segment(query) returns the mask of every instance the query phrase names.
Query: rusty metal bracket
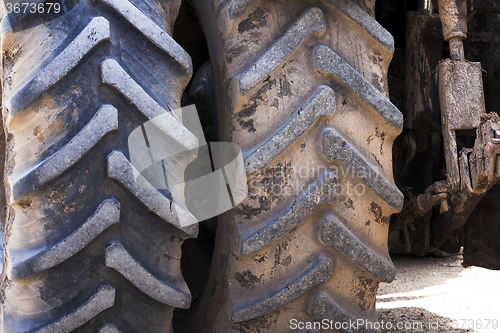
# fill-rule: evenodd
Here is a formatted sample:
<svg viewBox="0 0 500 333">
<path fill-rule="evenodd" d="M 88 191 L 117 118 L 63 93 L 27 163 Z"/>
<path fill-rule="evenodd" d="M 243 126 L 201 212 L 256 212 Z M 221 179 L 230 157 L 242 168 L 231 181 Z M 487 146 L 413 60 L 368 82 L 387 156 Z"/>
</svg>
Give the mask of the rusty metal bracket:
<svg viewBox="0 0 500 333">
<path fill-rule="evenodd" d="M 500 156 L 496 156 L 500 154 L 500 117 L 495 113 L 490 113 L 482 119 L 482 124 L 478 127 L 476 141 L 470 159 L 470 175 L 472 183 L 472 188 L 475 193 L 483 193 L 490 189 L 493 185 L 499 181 L 500 175 Z"/>
<path fill-rule="evenodd" d="M 432 225 L 433 233 L 433 244 L 438 247 L 451 237 L 457 229 L 462 228 L 476 206 L 487 191 L 500 181 L 500 158 L 498 154 L 500 151 L 496 138 L 496 133 L 500 127 L 500 117 L 494 113 L 491 113 L 482 118 L 482 122 L 477 130 L 477 137 L 473 148 L 463 148 L 460 154 L 459 160 L 461 183 L 459 191 L 451 193 L 450 204 L 450 214 L 444 215 L 434 220 Z"/>
<path fill-rule="evenodd" d="M 439 91 L 443 134 L 448 183 L 451 193 L 460 190 L 460 174 L 458 162 L 458 155 L 456 131 L 461 130 L 470 130 L 478 128 L 481 123 L 481 119 L 486 113 L 481 67 L 481 63 L 472 63 L 464 60 L 463 40 L 467 38 L 467 4 L 465 0 L 438 0 L 439 13 L 443 29 L 443 38 L 450 43 L 450 58 L 439 63 Z"/>
<path fill-rule="evenodd" d="M 452 60 L 448 59 L 443 61 L 439 64 L 439 89 L 441 112 L 445 156 L 448 179 L 448 183 L 451 192 L 455 192 L 459 190 L 460 186 L 460 175 L 458 163 L 458 153 L 456 137 L 456 131 L 461 130 L 469 130 L 478 128 L 481 123 L 481 119 L 486 113 L 483 88 L 482 76 L 480 64 L 468 62 L 464 60 Z"/>
<path fill-rule="evenodd" d="M 500 180 L 500 118 L 494 113 L 486 113 L 481 64 L 470 62 L 464 59 L 463 40 L 467 38 L 467 5 L 465 0 L 438 0 L 440 18 L 443 30 L 443 38 L 450 43 L 450 59 L 442 60 L 438 66 L 438 84 L 442 131 L 446 164 L 447 180 L 436 182 L 426 189 L 424 193 L 409 200 L 391 225 L 390 232 L 402 230 L 406 252 L 412 251 L 410 244 L 411 240 L 408 228 L 412 229 L 415 219 L 422 217 L 440 204 L 439 214 L 436 210 L 430 225 L 432 244 L 424 247 L 429 250 L 437 249 L 453 236 L 458 229 L 462 228 L 479 201 L 489 189 Z M 457 145 L 457 134 L 462 134 L 465 130 L 469 135 L 475 131 L 476 135 L 475 141 L 468 140 L 468 146 L 464 144 Z"/>
<path fill-rule="evenodd" d="M 434 220 L 432 227 L 433 231 L 433 242 L 435 246 L 440 246 L 454 234 L 456 230 L 463 226 L 473 210 L 486 191 L 490 189 L 499 180 L 496 174 L 497 162 L 497 155 L 500 151 L 499 142 L 496 137 L 500 127 L 500 118 L 494 113 L 486 114 L 481 64 L 468 62 L 464 58 L 463 41 L 467 36 L 467 6 L 465 0 L 438 0 L 439 9 L 443 30 L 444 39 L 450 43 L 450 58 L 439 63 L 439 92 L 448 188 L 451 195 L 449 214 L 443 214 Z M 476 137 L 473 149 L 465 147 L 461 150 L 459 156 L 457 146 L 457 131 L 476 130 Z"/>
<path fill-rule="evenodd" d="M 448 202 L 450 195 L 448 192 L 446 181 L 437 181 L 426 189 L 424 193 L 414 197 L 405 204 L 403 210 L 398 214 L 396 223 L 391 224 L 390 229 L 390 233 L 400 230 L 409 223 L 413 221 L 417 218 L 423 216 L 435 206 L 439 204 L 441 213 L 449 211 L 449 206 Z"/>
</svg>

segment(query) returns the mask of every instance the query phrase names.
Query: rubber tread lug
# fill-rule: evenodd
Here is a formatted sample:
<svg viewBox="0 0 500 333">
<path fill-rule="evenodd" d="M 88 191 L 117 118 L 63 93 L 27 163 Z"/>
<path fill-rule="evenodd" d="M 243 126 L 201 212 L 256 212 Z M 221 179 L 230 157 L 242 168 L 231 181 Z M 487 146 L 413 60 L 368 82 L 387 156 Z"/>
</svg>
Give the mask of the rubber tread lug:
<svg viewBox="0 0 500 333">
<path fill-rule="evenodd" d="M 294 281 L 288 284 L 282 289 L 274 293 L 269 297 L 259 301 L 256 303 L 241 309 L 233 310 L 231 317 L 231 322 L 239 322 L 253 319 L 272 311 L 296 298 L 309 289 L 314 286 L 326 282 L 332 277 L 333 271 L 333 264 L 331 260 L 324 256 L 320 256 L 313 265 L 309 267 L 303 275 L 294 279 Z"/>
<path fill-rule="evenodd" d="M 61 318 L 57 321 L 39 329 L 31 332 L 36 333 L 64 333 L 69 332 L 81 326 L 96 316 L 103 311 L 113 306 L 115 299 L 115 289 L 108 285 L 103 286 L 94 294 L 80 307 L 73 312 Z"/>
<path fill-rule="evenodd" d="M 394 50 L 394 37 L 384 28 L 370 15 L 351 0 L 323 0 L 323 3 L 338 9 L 342 12 L 360 27 L 370 34 L 375 40 L 386 48 L 388 52 L 392 53 Z"/>
<path fill-rule="evenodd" d="M 186 70 L 192 75 L 192 65 L 191 58 L 187 52 L 165 31 L 130 2 L 126 0 L 101 0 L 113 8 L 144 35 L 148 39 L 168 54 Z"/>
<path fill-rule="evenodd" d="M 9 98 L 5 98 L 6 105 L 12 117 L 16 114 L 44 91 L 56 83 L 78 64 L 84 56 L 98 44 L 110 38 L 110 26 L 108 21 L 103 17 L 94 17 L 88 24 L 68 46 L 51 61 L 33 78 Z"/>
<path fill-rule="evenodd" d="M 57 265 L 66 260 L 81 250 L 104 231 L 105 229 L 119 221 L 120 213 L 120 205 L 118 201 L 114 199 L 107 199 L 102 202 L 92 216 L 80 227 L 67 237 L 55 245 L 36 253 L 25 259 L 23 258 L 22 253 L 16 253 L 10 255 L 11 260 L 7 262 L 7 275 L 10 279 L 15 280 L 22 279 Z"/>
<path fill-rule="evenodd" d="M 394 280 L 396 272 L 395 267 L 391 264 L 385 261 L 368 248 L 336 218 L 333 216 L 329 215 L 322 221 L 321 226 L 320 238 L 321 242 L 327 246 L 335 246 L 343 253 L 357 264 L 376 278 L 384 282 L 390 283 Z"/>
<path fill-rule="evenodd" d="M 254 0 L 229 0 L 226 6 L 228 9 L 229 17 L 231 18 L 239 13 L 249 6 Z"/>
<path fill-rule="evenodd" d="M 122 333 L 114 324 L 108 323 L 106 324 L 100 328 L 99 329 L 99 333 Z"/>
<path fill-rule="evenodd" d="M 158 279 L 145 269 L 139 262 L 135 260 L 123 246 L 119 242 L 115 242 L 106 248 L 105 262 L 107 267 L 113 268 L 122 274 L 128 280 L 141 291 L 160 302 L 171 306 L 185 309 L 189 308 L 191 301 L 191 296 L 189 292 L 182 292 L 175 289 L 166 283 Z"/>
<path fill-rule="evenodd" d="M 285 234 L 292 229 L 313 212 L 321 205 L 333 202 L 336 198 L 338 193 L 337 184 L 337 177 L 331 173 L 326 173 L 323 177 L 316 181 L 313 186 L 309 186 L 309 193 L 293 204 L 283 213 L 269 223 L 264 227 L 254 232 L 241 236 L 241 254 L 245 255 L 252 253 L 261 249 Z"/>
<path fill-rule="evenodd" d="M 355 323 L 358 321 L 348 314 L 348 312 L 343 309 L 332 301 L 327 297 L 323 296 L 319 296 L 314 299 L 308 312 L 315 318 L 319 320 L 327 319 L 336 323 Z M 356 330 L 352 330 L 348 328 L 341 329 L 342 332 L 351 333 L 381 333 L 376 330 L 365 329 L 367 327 L 359 325 Z"/>
<path fill-rule="evenodd" d="M 136 82 L 129 76 L 116 60 L 112 59 L 107 59 L 101 65 L 103 82 L 116 88 L 140 110 L 147 118 L 151 120 L 161 129 L 171 137 L 178 143 L 183 146 L 188 150 L 193 150 L 197 148 L 197 137 L 193 134 L 169 112 L 162 107 Z M 153 119 L 161 115 L 161 119 Z"/>
<path fill-rule="evenodd" d="M 403 116 L 399 109 L 391 103 L 389 99 L 385 96 L 331 49 L 323 44 L 315 48 L 316 65 L 319 71 L 325 75 L 332 74 L 335 76 L 362 98 L 392 126 L 399 132 L 402 132 L 403 120 Z"/>
<path fill-rule="evenodd" d="M 198 228 L 197 221 L 190 213 L 185 211 L 173 203 L 145 180 L 122 153 L 118 151 L 113 151 L 108 157 L 108 176 L 119 181 L 145 205 L 150 210 L 180 230 L 196 238 Z M 136 175 L 141 184 L 149 185 L 148 187 L 138 186 L 133 176 Z M 181 225 L 180 220 L 184 221 Z"/>
<path fill-rule="evenodd" d="M 332 161 L 337 160 L 341 161 L 344 165 L 352 169 L 353 173 L 360 179 L 376 194 L 394 208 L 399 211 L 403 208 L 404 196 L 400 190 L 393 184 L 385 178 L 349 144 L 337 133 L 334 130 L 330 129 L 324 132 L 323 139 L 323 148 L 325 156 Z"/>
<path fill-rule="evenodd" d="M 321 116 L 331 116 L 335 110 L 335 93 L 330 87 L 321 86 L 315 93 L 313 97 L 298 111 L 282 129 L 245 159 L 245 168 L 248 175 L 258 170 L 281 154 L 284 150 L 294 142 Z"/>
<path fill-rule="evenodd" d="M 118 110 L 111 105 L 103 105 L 97 112 L 87 125 L 68 143 L 44 161 L 31 170 L 24 176 L 17 179 L 12 179 L 13 186 L 12 191 L 12 196 L 13 202 L 17 201 L 49 181 L 53 179 L 68 169 L 84 156 L 100 139 L 110 132 L 118 129 Z"/>
<path fill-rule="evenodd" d="M 314 7 L 307 10 L 301 17 L 276 43 L 247 70 L 239 76 L 240 90 L 245 91 L 251 88 L 266 77 L 284 61 L 311 33 L 321 33 L 326 28 L 323 12 L 318 8 Z"/>
</svg>

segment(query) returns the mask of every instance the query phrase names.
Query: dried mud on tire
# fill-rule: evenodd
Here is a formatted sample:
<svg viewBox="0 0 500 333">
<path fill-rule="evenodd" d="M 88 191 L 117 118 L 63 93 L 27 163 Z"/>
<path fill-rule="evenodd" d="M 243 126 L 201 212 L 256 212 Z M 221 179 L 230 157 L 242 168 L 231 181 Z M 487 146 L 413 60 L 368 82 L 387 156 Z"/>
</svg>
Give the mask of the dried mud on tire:
<svg viewBox="0 0 500 333">
<path fill-rule="evenodd" d="M 339 321 L 362 319 L 376 321 L 375 296 L 379 281 L 391 282 L 395 273 L 387 248 L 389 216 L 402 208 L 403 196 L 394 184 L 392 169 L 392 142 L 402 129 L 402 113 L 388 100 L 387 71 L 394 49 L 392 36 L 366 11 L 365 1 L 287 1 L 231 0 L 193 2 L 207 40 L 214 77 L 219 116 L 220 140 L 238 144 L 243 151 L 249 186 L 249 196 L 231 212 L 219 217 L 212 267 L 204 293 L 192 318 L 182 326 L 180 332 L 289 332 L 291 320 L 310 321 L 326 318 Z"/>
</svg>

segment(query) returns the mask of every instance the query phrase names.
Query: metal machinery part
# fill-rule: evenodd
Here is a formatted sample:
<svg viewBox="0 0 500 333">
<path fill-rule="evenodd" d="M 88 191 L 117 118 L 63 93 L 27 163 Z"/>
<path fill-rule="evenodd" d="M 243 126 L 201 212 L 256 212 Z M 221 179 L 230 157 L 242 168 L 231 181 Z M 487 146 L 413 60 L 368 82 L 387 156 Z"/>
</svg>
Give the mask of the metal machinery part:
<svg viewBox="0 0 500 333">
<path fill-rule="evenodd" d="M 405 117 L 405 130 L 395 146 L 395 168 L 397 183 L 406 195 L 405 205 L 401 213 L 392 217 L 390 230 L 393 247 L 407 252 L 423 255 L 438 249 L 453 253 L 457 252 L 464 246 L 464 264 L 500 269 L 500 251 L 494 248 L 490 232 L 498 229 L 498 216 L 491 216 L 491 209 L 484 211 L 484 203 L 498 202 L 494 186 L 500 179 L 500 160 L 499 156 L 500 119 L 494 111 L 499 105 L 490 87 L 485 98 L 484 89 L 495 82 L 495 61 L 491 62 L 493 50 L 498 49 L 494 37 L 499 7 L 497 2 L 450 0 L 440 0 L 435 2 L 422 1 L 418 11 L 411 11 L 407 13 L 405 92 L 407 97 L 404 111 Z M 442 55 L 447 53 L 451 59 L 442 60 Z M 486 222 L 485 216 L 490 216 L 490 221 Z M 449 45 L 442 45 L 442 39 Z M 444 161 L 438 158 L 444 154 Z M 474 62 L 467 60 L 468 55 Z"/>
</svg>

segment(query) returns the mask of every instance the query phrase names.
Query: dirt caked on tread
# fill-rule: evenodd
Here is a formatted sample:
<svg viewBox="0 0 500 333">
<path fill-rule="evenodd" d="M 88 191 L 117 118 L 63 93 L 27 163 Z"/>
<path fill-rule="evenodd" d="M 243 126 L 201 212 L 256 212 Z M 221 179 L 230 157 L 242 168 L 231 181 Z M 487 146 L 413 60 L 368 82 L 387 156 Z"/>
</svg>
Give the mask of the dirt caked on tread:
<svg viewBox="0 0 500 333">
<path fill-rule="evenodd" d="M 403 116 L 388 98 L 387 71 L 394 49 L 392 36 L 376 22 L 373 16 L 374 1 L 329 0 L 307 1 L 217 0 L 192 3 L 199 17 L 207 39 L 214 76 L 219 116 L 220 141 L 229 141 L 239 145 L 244 153 L 250 195 L 231 212 L 219 217 L 212 267 L 204 293 L 195 313 L 184 327 L 186 332 L 289 332 L 293 323 L 319 321 L 326 318 L 338 322 L 361 319 L 376 322 L 375 297 L 379 282 L 390 282 L 396 274 L 388 253 L 387 240 L 390 215 L 402 209 L 403 195 L 394 184 L 392 169 L 392 143 L 402 129 Z M 371 329 L 358 327 L 358 331 Z"/>
<path fill-rule="evenodd" d="M 68 11 L 59 17 L 34 27 L 12 30 L 6 16 L 2 21 L 4 123 L 7 139 L 6 174 L 8 213 L 4 243 L 4 266 L 2 278 L 2 332 L 172 332 L 171 320 L 174 307 L 188 308 L 192 298 L 179 270 L 182 240 L 197 235 L 197 224 L 182 227 L 174 214 L 169 210 L 170 202 L 165 193 L 153 188 L 137 187 L 127 145 L 129 133 L 149 119 L 179 108 L 182 93 L 192 74 L 191 57 L 170 37 L 182 1 L 124 0 L 66 0 Z M 196 137 L 183 127 L 177 115 L 172 112 L 171 123 L 176 140 L 188 149 L 196 148 Z"/>
</svg>

